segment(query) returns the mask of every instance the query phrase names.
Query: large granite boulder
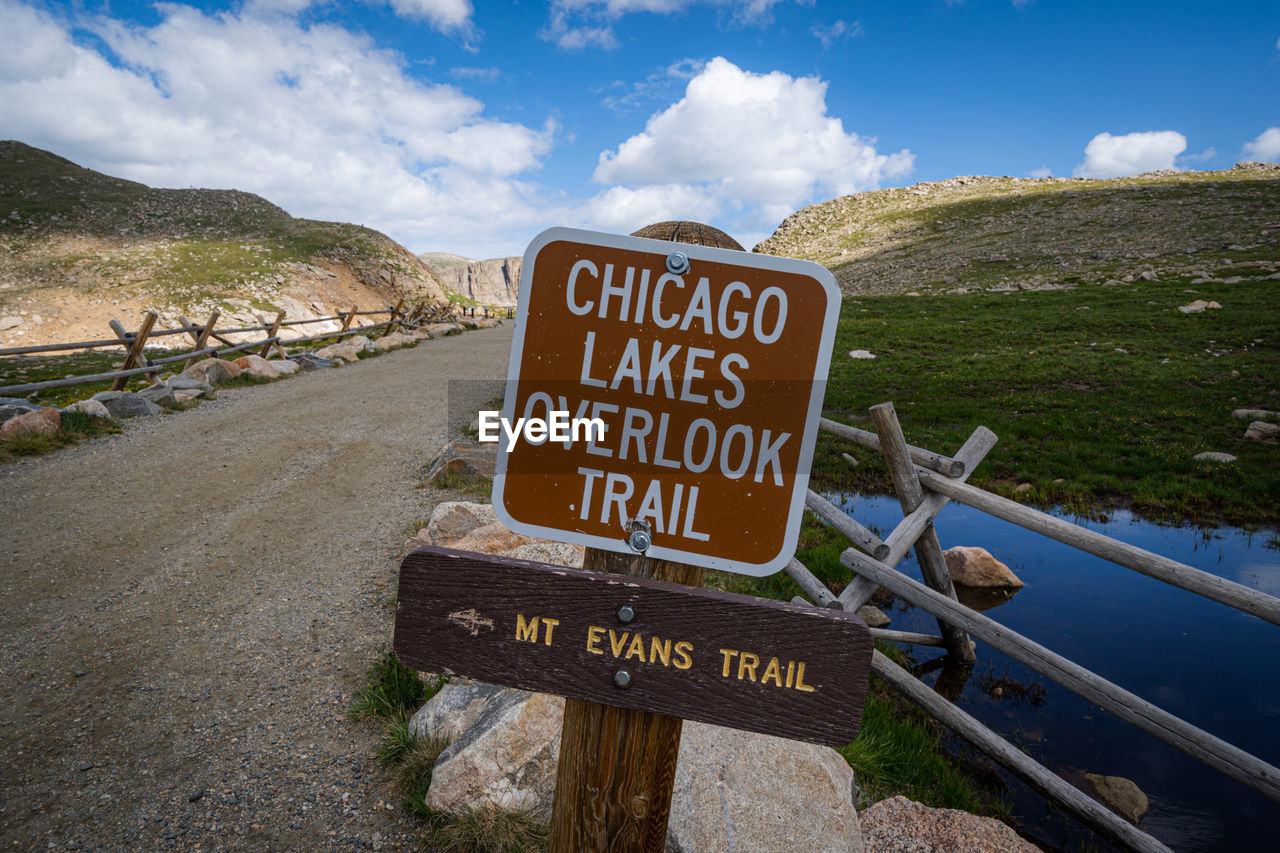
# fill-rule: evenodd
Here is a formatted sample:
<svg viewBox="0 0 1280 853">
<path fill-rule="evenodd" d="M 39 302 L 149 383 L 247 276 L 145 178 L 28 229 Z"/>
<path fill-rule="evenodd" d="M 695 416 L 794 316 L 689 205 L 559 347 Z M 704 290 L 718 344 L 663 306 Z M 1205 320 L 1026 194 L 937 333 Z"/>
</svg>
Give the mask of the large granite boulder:
<svg viewBox="0 0 1280 853">
<path fill-rule="evenodd" d="M 94 417 L 106 418 L 110 418 L 110 413 L 106 406 L 99 401 L 91 399 L 85 399 L 71 403 L 61 409 L 62 413 L 78 412 L 82 412 Z"/>
<path fill-rule="evenodd" d="M 1268 443 L 1275 443 L 1280 440 L 1280 424 L 1269 423 L 1264 421 L 1253 421 L 1249 425 L 1245 433 L 1245 438 Z"/>
<path fill-rule="evenodd" d="M 61 413 L 55 408 L 42 408 L 36 411 L 28 411 L 8 419 L 0 427 L 0 441 L 8 441 L 20 435 L 30 433 L 47 435 L 52 436 L 58 433 L 61 423 Z"/>
<path fill-rule="evenodd" d="M 983 548 L 967 546 L 958 546 L 944 550 L 944 555 L 951 578 L 956 585 L 974 587 L 1021 587 L 1025 584 L 1005 565 Z"/>
<path fill-rule="evenodd" d="M 236 359 L 234 363 L 243 371 L 262 378 L 271 379 L 279 378 L 281 374 L 273 365 L 264 358 L 255 354 L 250 354 Z"/>
<path fill-rule="evenodd" d="M 1124 777 L 1107 776 L 1084 772 L 1082 776 L 1091 788 L 1096 798 L 1114 812 L 1130 822 L 1136 825 L 1149 808 L 1149 799 L 1134 781 Z"/>
<path fill-rule="evenodd" d="M 327 369 L 337 366 L 337 363 L 332 359 L 325 358 L 314 353 L 302 353 L 290 356 L 290 360 L 297 364 L 302 371 L 309 371 Z"/>
<path fill-rule="evenodd" d="M 1008 826 L 992 818 L 982 817 L 958 810 L 931 808 L 898 795 L 875 804 L 859 814 L 866 853 L 939 853 L 953 851 L 967 853 L 1039 853 L 1039 848 L 1024 840 Z"/>
<path fill-rule="evenodd" d="M 285 359 L 269 361 L 268 364 L 280 375 L 291 375 L 297 372 L 301 369 L 301 365 L 294 361 Z"/>
<path fill-rule="evenodd" d="M 109 391 L 96 394 L 91 398 L 103 404 L 114 418 L 125 418 L 143 416 L 152 416 L 161 414 L 164 410 L 159 406 L 137 393 L 122 391 Z"/>
<path fill-rule="evenodd" d="M 25 399 L 9 397 L 0 397 L 0 423 L 25 413 L 38 411 L 45 407 Z"/>
<path fill-rule="evenodd" d="M 845 761 L 829 748 L 687 721 L 683 727 L 668 828 L 667 850 L 676 853 L 731 850 L 770 851 L 834 851 L 860 853 L 863 849 L 852 797 L 853 773 Z M 446 812 L 491 806 L 506 809 L 528 809 L 546 819 L 553 803 L 564 702 L 561 698 L 468 681 L 448 684 L 414 716 L 409 725 L 418 736 L 440 736 L 454 740 L 438 757 L 425 801 L 428 807 Z"/>
<path fill-rule="evenodd" d="M 450 501 L 437 504 L 427 525 L 417 534 L 417 538 L 429 545 L 448 547 L 475 529 L 497 522 L 495 511 L 491 505 L 462 501 Z"/>
</svg>

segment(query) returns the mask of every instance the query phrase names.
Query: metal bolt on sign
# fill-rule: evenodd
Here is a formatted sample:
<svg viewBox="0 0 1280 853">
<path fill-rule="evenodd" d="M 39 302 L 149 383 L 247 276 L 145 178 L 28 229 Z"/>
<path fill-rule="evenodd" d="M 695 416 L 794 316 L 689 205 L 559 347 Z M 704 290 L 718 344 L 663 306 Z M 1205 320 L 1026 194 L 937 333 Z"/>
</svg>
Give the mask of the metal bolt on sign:
<svg viewBox="0 0 1280 853">
<path fill-rule="evenodd" d="M 632 622 L 636 617 L 636 612 L 634 607 L 628 603 L 620 606 L 617 612 L 617 617 L 619 621 L 625 624 Z"/>
<path fill-rule="evenodd" d="M 671 252 L 666 259 L 666 266 L 669 272 L 676 275 L 682 275 L 689 270 L 690 264 L 688 256 L 681 252 Z"/>
<path fill-rule="evenodd" d="M 652 541 L 650 527 L 646 521 L 634 520 L 630 522 L 630 533 L 627 540 L 628 546 L 633 550 L 639 553 L 647 551 L 650 546 Z"/>
<path fill-rule="evenodd" d="M 624 669 L 620 669 L 614 675 L 613 680 L 616 686 L 623 689 L 629 687 L 632 681 L 632 677 L 628 670 Z"/>
</svg>

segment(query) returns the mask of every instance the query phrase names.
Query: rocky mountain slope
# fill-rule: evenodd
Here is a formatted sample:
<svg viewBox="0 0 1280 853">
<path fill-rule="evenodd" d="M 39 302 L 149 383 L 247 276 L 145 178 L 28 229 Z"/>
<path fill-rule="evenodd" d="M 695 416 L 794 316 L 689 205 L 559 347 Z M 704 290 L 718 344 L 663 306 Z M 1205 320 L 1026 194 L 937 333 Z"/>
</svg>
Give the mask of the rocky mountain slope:
<svg viewBox="0 0 1280 853">
<path fill-rule="evenodd" d="M 754 251 L 814 260 L 832 269 L 845 294 L 1054 288 L 1145 275 L 1260 279 L 1276 273 L 1280 259 L 1280 164 L 1245 163 L 1228 170 L 1209 172 L 1161 172 L 1113 180 L 968 176 L 841 197 L 793 213 Z"/>
<path fill-rule="evenodd" d="M 426 253 L 418 256 L 431 270 L 446 290 L 464 299 L 483 305 L 499 307 L 516 306 L 522 265 L 522 257 L 513 257 L 484 260 L 474 260 L 446 253 Z"/>
<path fill-rule="evenodd" d="M 290 319 L 323 316 L 356 303 L 364 310 L 383 306 L 401 297 L 441 301 L 447 298 L 428 268 L 407 250 L 377 231 L 353 225 L 298 219 L 260 197 L 239 191 L 154 189 L 85 169 L 56 155 L 13 141 L 0 142 L 0 319 L 0 346 L 109 337 L 106 321 L 119 317 L 131 328 L 146 307 L 161 312 L 161 325 L 175 325 L 178 315 L 202 318 L 215 307 L 223 311 L 223 324 L 253 321 L 254 312 L 288 311 Z"/>
</svg>

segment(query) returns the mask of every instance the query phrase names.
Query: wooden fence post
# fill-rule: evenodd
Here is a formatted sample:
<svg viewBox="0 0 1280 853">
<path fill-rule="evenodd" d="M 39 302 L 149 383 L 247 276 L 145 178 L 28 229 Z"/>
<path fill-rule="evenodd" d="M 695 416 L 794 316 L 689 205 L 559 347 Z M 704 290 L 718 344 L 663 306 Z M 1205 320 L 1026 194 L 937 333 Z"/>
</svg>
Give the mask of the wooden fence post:
<svg viewBox="0 0 1280 853">
<path fill-rule="evenodd" d="M 884 403 L 870 408 L 871 414 L 904 516 L 916 510 L 924 500 L 924 494 L 914 467 L 892 403 Z M 930 523 L 914 544 L 923 577 L 930 588 L 954 601 L 957 597 L 935 530 Z M 971 664 L 977 660 L 968 636 L 962 629 L 939 619 L 939 627 L 949 655 L 957 662 Z"/>
<path fill-rule="evenodd" d="M 400 317 L 401 311 L 405 300 L 401 297 L 394 306 L 390 306 L 390 310 L 389 323 L 386 334 L 393 334 L 399 329 L 402 321 Z"/>
<path fill-rule="evenodd" d="M 121 370 L 129 370 L 135 367 L 147 365 L 143 353 L 146 341 L 158 317 L 157 313 L 153 311 L 146 311 L 141 326 L 137 334 L 132 337 L 132 341 Z M 112 320 L 109 324 L 123 343 L 129 343 L 130 336 L 124 329 L 122 324 L 116 320 Z M 128 382 L 128 377 L 119 377 L 112 383 L 112 391 L 122 391 Z M 148 372 L 147 377 L 152 382 L 156 381 L 157 374 Z"/>
<path fill-rule="evenodd" d="M 285 311 L 281 308 L 278 312 L 266 336 L 268 339 L 275 338 L 278 334 L 281 325 L 286 315 Z M 260 357 L 266 358 L 272 347 L 275 346 L 281 358 L 287 358 L 284 350 L 279 341 L 269 341 L 264 345 L 260 353 Z M 263 326 L 268 325 L 259 317 L 260 322 Z"/>
<path fill-rule="evenodd" d="M 576 853 L 595 851 L 660 853 L 664 850 L 682 723 L 680 718 L 617 708 L 597 703 L 567 699 L 565 711 L 550 834 L 550 853 Z M 704 584 L 705 570 L 700 567 L 587 548 L 583 565 L 584 569 L 651 578 L 698 587 Z"/>
<path fill-rule="evenodd" d="M 205 348 L 208 338 L 213 332 L 214 327 L 220 316 L 220 310 L 214 309 L 211 313 L 207 321 L 195 337 L 194 350 L 198 351 Z M 194 355 L 184 363 L 184 370 L 192 365 L 199 360 L 200 356 Z M 184 325 L 190 325 L 183 317 L 182 319 Z"/>
<path fill-rule="evenodd" d="M 347 332 L 356 315 L 358 309 L 358 305 L 353 305 L 350 312 L 343 312 L 339 311 L 339 315 L 343 320 L 341 327 L 340 332 Z"/>
</svg>

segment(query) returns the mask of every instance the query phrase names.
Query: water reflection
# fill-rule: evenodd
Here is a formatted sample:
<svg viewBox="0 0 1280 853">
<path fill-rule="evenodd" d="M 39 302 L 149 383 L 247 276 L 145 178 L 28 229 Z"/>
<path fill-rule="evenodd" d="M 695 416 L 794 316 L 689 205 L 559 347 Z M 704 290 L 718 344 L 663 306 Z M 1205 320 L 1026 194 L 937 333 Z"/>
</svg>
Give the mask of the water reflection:
<svg viewBox="0 0 1280 853">
<path fill-rule="evenodd" d="M 942 546 L 983 546 L 1028 584 L 1011 596 L 1004 591 L 956 590 L 970 606 L 1180 717 L 1273 764 L 1280 764 L 1280 628 L 953 502 L 940 513 L 935 524 Z M 1280 824 L 1280 805 L 1112 717 L 1047 679 L 978 642 L 978 665 L 967 676 L 944 663 L 941 649 L 910 647 L 917 669 L 932 686 L 1055 770 L 1068 767 L 1133 779 L 1149 797 L 1152 806 L 1140 826 L 1178 851 L 1235 851 L 1273 848 L 1273 828 Z M 1120 510 L 1104 521 L 1067 517 L 1076 524 L 1274 595 L 1280 595 L 1280 553 L 1277 532 L 1157 526 Z M 1086 836 L 1025 788 L 1014 787 L 1014 814 L 1041 837 L 1074 847 Z M 887 535 L 902 517 L 896 498 L 837 495 L 828 497 L 863 524 Z M 919 609 L 904 605 L 887 609 L 894 629 L 936 634 L 936 620 Z M 1017 689 L 996 689 L 1000 677 L 1019 684 L 1042 686 L 1039 703 L 1019 699 Z M 910 555 L 898 567 L 919 580 L 919 569 Z"/>
</svg>

